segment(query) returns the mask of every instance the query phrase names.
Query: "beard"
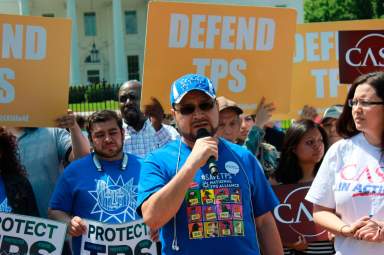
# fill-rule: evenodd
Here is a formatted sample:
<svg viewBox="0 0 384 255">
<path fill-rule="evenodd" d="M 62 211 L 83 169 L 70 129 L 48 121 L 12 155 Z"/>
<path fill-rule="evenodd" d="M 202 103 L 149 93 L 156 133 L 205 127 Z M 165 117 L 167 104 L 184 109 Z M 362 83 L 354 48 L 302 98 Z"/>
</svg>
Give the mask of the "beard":
<svg viewBox="0 0 384 255">
<path fill-rule="evenodd" d="M 94 146 L 94 150 L 95 154 L 107 160 L 110 159 L 116 158 L 119 154 L 121 154 L 123 150 L 124 139 L 123 132 L 122 135 L 121 139 L 120 144 L 116 145 L 118 146 L 117 148 L 113 150 L 103 149 L 103 148 L 100 150 Z"/>
<path fill-rule="evenodd" d="M 105 150 L 99 150 L 95 148 L 94 147 L 94 152 L 99 156 L 104 159 L 107 159 L 114 158 L 119 155 L 122 151 L 123 150 L 122 145 L 120 148 L 114 151 L 110 152 L 105 152 Z"/>
<path fill-rule="evenodd" d="M 133 107 L 123 107 L 122 111 L 121 111 L 123 115 L 125 121 L 128 125 L 133 126 L 137 124 L 139 122 L 140 118 L 140 114 L 137 108 Z"/>
<path fill-rule="evenodd" d="M 183 131 L 180 128 L 179 131 L 182 137 L 183 137 L 187 140 L 194 143 L 197 139 L 197 130 L 199 130 L 198 128 L 195 133 L 191 132 L 188 133 Z M 218 127 L 213 127 L 212 124 L 209 123 L 209 128 L 207 128 L 201 127 L 207 130 L 209 134 L 209 136 L 213 137 L 218 129 Z"/>
</svg>

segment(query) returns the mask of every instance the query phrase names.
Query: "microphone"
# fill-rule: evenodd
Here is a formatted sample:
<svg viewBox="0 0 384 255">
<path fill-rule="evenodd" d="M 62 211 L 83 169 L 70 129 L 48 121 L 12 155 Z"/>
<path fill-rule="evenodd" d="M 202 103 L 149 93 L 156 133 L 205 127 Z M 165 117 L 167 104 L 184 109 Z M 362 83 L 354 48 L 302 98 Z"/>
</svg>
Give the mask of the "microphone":
<svg viewBox="0 0 384 255">
<path fill-rule="evenodd" d="M 208 160 L 207 159 L 208 168 L 210 172 L 211 175 L 216 176 L 218 175 L 218 170 L 215 158 L 213 157 L 215 156 L 210 156 Z M 210 135 L 207 129 L 203 128 L 199 129 L 198 128 L 197 135 L 197 139 L 206 137 L 210 136 Z"/>
</svg>

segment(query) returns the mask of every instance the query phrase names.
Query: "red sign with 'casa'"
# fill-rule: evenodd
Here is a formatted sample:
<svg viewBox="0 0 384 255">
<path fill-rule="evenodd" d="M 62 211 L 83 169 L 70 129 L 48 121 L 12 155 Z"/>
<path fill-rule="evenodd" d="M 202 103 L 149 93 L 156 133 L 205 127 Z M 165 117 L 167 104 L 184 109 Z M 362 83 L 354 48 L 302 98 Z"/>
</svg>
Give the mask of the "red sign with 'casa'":
<svg viewBox="0 0 384 255">
<path fill-rule="evenodd" d="M 274 216 L 283 242 L 288 243 L 293 243 L 298 241 L 299 235 L 303 237 L 309 242 L 328 240 L 328 235 L 325 229 L 314 223 L 313 218 L 313 204 L 305 200 L 305 197 L 310 187 L 310 183 L 306 183 L 304 184 L 286 184 L 273 186 L 273 189 L 280 201 L 280 204 L 274 210 Z"/>
<path fill-rule="evenodd" d="M 359 75 L 377 71 L 384 71 L 384 30 L 360 30 L 356 31 L 339 31 L 339 70 L 340 82 L 344 84 L 351 84 Z"/>
</svg>

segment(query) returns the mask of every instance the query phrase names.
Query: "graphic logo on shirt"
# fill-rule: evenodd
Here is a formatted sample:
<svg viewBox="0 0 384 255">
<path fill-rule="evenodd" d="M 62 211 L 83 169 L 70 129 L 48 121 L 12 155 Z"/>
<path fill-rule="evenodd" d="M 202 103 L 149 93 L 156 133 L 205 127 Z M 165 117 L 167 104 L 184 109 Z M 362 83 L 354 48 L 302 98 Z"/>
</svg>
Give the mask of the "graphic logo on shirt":
<svg viewBox="0 0 384 255">
<path fill-rule="evenodd" d="M 376 166 L 368 166 L 360 167 L 356 164 L 350 164 L 343 166 L 339 172 L 339 176 L 340 180 L 336 185 L 336 191 L 344 192 L 344 191 L 353 193 L 352 197 L 368 197 L 366 196 L 375 197 L 375 196 L 382 197 L 384 194 L 384 163 Z"/>
<path fill-rule="evenodd" d="M 188 227 L 190 239 L 196 239 L 235 236 L 244 236 L 243 204 L 241 198 L 241 188 L 226 188 L 202 189 L 195 187 L 187 191 L 185 199 L 187 206 Z"/>
<path fill-rule="evenodd" d="M 225 168 L 227 171 L 228 172 L 235 175 L 239 172 L 239 165 L 236 163 L 232 161 L 227 161 L 225 164 Z"/>
<path fill-rule="evenodd" d="M 113 220 L 119 223 L 127 222 L 130 219 L 135 221 L 137 198 L 137 185 L 133 185 L 133 177 L 125 183 L 121 175 L 119 177 L 116 183 L 110 176 L 106 175 L 103 179 L 96 180 L 96 190 L 89 192 L 96 202 L 95 206 L 90 214 L 99 214 L 99 221 L 103 222 L 107 222 Z"/>
<path fill-rule="evenodd" d="M 8 213 L 12 211 L 12 208 L 8 205 L 8 201 L 6 197 L 0 205 L 0 212 L 6 212 Z"/>
</svg>

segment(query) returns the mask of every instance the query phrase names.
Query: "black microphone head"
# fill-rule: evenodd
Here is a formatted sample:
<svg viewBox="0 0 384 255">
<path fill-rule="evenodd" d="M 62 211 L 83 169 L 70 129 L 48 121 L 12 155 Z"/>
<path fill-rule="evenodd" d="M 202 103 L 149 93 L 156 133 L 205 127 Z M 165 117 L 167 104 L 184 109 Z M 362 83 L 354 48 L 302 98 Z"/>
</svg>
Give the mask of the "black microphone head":
<svg viewBox="0 0 384 255">
<path fill-rule="evenodd" d="M 204 128 L 201 128 L 197 130 L 196 138 L 198 139 L 201 138 L 211 136 L 211 135 L 208 131 L 208 130 Z"/>
</svg>

